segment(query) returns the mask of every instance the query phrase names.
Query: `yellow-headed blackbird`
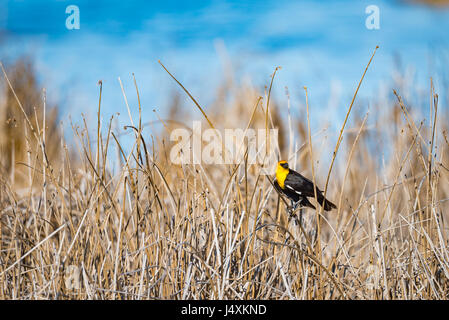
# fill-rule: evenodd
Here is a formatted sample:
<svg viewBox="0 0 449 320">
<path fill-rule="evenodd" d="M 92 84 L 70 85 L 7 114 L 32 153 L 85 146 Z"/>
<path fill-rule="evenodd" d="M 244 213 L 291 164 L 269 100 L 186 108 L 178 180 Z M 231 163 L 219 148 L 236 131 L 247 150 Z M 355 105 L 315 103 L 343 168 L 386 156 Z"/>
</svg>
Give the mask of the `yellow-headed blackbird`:
<svg viewBox="0 0 449 320">
<path fill-rule="evenodd" d="M 314 186 L 313 182 L 293 170 L 289 169 L 287 161 L 281 161 L 277 163 L 276 176 L 274 180 L 274 186 L 278 192 L 287 196 L 292 202 L 294 209 L 299 205 L 306 206 L 315 209 L 315 208 L 306 197 L 315 197 Z M 323 196 L 322 191 L 315 187 L 318 204 L 324 207 L 324 210 L 329 211 L 337 207 Z"/>
</svg>

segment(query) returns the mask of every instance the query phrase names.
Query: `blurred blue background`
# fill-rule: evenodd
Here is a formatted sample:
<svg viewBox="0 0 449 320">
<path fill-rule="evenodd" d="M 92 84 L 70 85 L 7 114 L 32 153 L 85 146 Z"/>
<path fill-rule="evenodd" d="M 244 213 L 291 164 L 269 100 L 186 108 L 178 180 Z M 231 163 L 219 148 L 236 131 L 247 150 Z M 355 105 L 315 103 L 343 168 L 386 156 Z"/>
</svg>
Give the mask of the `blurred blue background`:
<svg viewBox="0 0 449 320">
<path fill-rule="evenodd" d="M 359 80 L 376 45 L 380 46 L 359 93 L 359 101 L 369 104 L 370 98 L 390 95 L 398 76 L 423 92 L 422 101 L 428 101 L 429 77 L 433 76 L 437 92 L 443 96 L 448 87 L 447 70 L 449 59 L 449 9 L 402 1 L 371 0 L 367 1 L 288 1 L 278 0 L 256 1 L 132 1 L 0 1 L 0 58 L 6 62 L 26 53 L 34 58 L 40 79 L 47 89 L 48 99 L 59 103 L 63 107 L 60 116 L 64 122 L 68 115 L 77 118 L 82 111 L 91 118 L 95 118 L 98 104 L 98 79 L 103 81 L 103 112 L 105 116 L 117 112 L 125 116 L 126 109 L 117 77 L 122 79 L 134 116 L 138 113 L 132 76 L 133 72 L 139 86 L 145 121 L 155 120 L 154 108 L 164 115 L 175 91 L 181 91 L 158 63 L 159 59 L 191 92 L 206 110 L 216 95 L 215 89 L 229 70 L 226 61 L 231 61 L 233 74 L 237 79 L 250 78 L 255 85 L 262 87 L 269 84 L 271 74 L 276 66 L 282 67 L 275 80 L 274 95 L 281 103 L 285 102 L 284 88 L 288 85 L 292 100 L 292 107 L 304 100 L 303 85 L 308 87 L 311 106 L 328 119 L 344 115 Z M 380 11 L 380 29 L 369 30 L 364 23 L 368 16 L 365 10 L 368 5 L 377 5 Z M 66 29 L 67 5 L 78 5 L 80 12 L 80 30 Z M 183 93 L 184 103 L 190 103 Z"/>
</svg>

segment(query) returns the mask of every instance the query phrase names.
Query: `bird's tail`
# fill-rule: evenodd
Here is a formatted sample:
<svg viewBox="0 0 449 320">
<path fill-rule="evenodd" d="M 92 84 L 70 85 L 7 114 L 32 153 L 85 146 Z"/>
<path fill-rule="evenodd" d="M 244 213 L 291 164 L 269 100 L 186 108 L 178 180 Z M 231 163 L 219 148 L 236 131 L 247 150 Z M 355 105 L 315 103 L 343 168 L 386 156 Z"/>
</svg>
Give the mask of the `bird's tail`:
<svg viewBox="0 0 449 320">
<path fill-rule="evenodd" d="M 337 209 L 336 205 L 329 201 L 330 200 L 325 199 L 323 195 L 320 193 L 318 193 L 317 196 L 318 203 L 323 207 L 325 211 L 329 211 L 333 209 Z"/>
</svg>

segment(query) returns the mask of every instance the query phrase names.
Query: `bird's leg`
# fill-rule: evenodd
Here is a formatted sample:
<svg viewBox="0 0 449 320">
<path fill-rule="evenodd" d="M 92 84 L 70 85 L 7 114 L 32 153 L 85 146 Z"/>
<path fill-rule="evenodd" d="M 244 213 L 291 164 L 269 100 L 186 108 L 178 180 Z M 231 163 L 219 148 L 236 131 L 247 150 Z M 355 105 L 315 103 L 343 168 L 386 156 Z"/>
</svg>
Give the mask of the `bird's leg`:
<svg viewBox="0 0 449 320">
<path fill-rule="evenodd" d="M 298 207 L 299 202 L 294 202 L 292 199 L 291 201 L 291 205 L 292 206 L 288 207 L 288 212 L 290 216 L 290 218 L 293 218 L 295 215 L 296 208 Z"/>
<path fill-rule="evenodd" d="M 294 215 L 295 221 L 295 225 L 301 225 L 302 227 L 302 218 L 304 210 L 304 207 L 301 206 L 299 209 L 299 213 L 298 214 L 297 214 Z M 298 219 L 298 215 L 299 214 L 299 217 Z"/>
<path fill-rule="evenodd" d="M 295 204 L 293 200 L 291 200 L 291 205 L 289 206 L 287 206 L 287 210 L 289 214 L 290 217 L 293 217 L 294 215 L 295 208 Z"/>
<path fill-rule="evenodd" d="M 294 204 L 292 200 L 293 206 L 293 210 L 296 210 L 299 205 L 300 205 L 300 201 L 299 201 L 295 203 Z"/>
<path fill-rule="evenodd" d="M 291 201 L 291 205 L 289 206 L 287 206 L 287 211 L 289 215 L 288 219 L 289 223 L 293 217 L 295 225 L 297 225 L 297 217 L 295 213 L 296 207 L 297 207 L 297 203 L 295 203 L 292 199 Z M 288 237 L 287 238 L 288 240 Z"/>
<path fill-rule="evenodd" d="M 301 224 L 302 226 L 302 219 L 303 209 L 304 209 L 302 205 L 301 206 L 301 201 L 295 202 L 292 199 L 292 209 L 289 216 L 295 218 L 295 225 Z M 298 222 L 298 215 L 295 213 L 299 205 L 299 215 L 300 217 Z"/>
</svg>

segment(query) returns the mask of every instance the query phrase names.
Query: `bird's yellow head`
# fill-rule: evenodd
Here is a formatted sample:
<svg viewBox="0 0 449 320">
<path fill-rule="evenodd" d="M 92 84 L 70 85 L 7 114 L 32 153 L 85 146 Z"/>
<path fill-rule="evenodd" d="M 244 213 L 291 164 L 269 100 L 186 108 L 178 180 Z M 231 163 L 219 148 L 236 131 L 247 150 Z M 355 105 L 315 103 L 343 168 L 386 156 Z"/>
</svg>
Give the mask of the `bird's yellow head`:
<svg viewBox="0 0 449 320">
<path fill-rule="evenodd" d="M 276 179 L 279 185 L 283 190 L 284 188 L 284 182 L 288 173 L 289 173 L 289 169 L 287 161 L 282 160 L 284 161 L 279 161 L 276 168 Z"/>
</svg>

